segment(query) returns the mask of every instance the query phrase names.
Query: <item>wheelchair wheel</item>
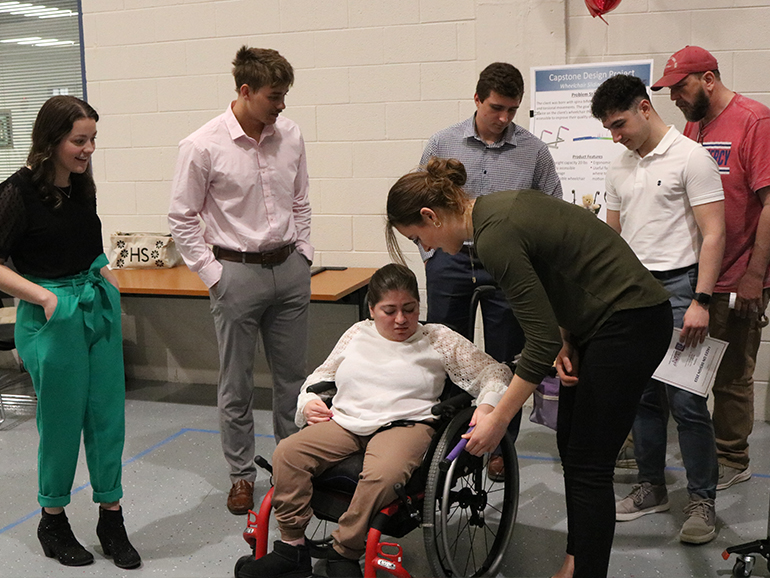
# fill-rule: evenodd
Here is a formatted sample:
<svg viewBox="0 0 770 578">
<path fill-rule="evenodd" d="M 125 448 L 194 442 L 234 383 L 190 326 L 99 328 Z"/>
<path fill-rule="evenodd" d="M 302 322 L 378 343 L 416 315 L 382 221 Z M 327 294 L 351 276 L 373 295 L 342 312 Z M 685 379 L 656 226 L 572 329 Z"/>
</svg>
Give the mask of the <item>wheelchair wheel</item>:
<svg viewBox="0 0 770 578">
<path fill-rule="evenodd" d="M 423 516 L 423 530 L 427 556 L 434 576 L 467 577 L 492 575 L 497 572 L 511 538 L 517 513 L 519 485 L 517 458 L 513 443 L 507 433 L 501 442 L 500 447 L 505 469 L 504 480 L 496 483 L 487 475 L 487 465 L 490 455 L 476 457 L 464 452 L 454 461 L 446 472 L 441 472 L 441 464 L 466 430 L 475 408 L 467 408 L 458 414 L 443 431 L 432 457 L 426 485 Z"/>
</svg>

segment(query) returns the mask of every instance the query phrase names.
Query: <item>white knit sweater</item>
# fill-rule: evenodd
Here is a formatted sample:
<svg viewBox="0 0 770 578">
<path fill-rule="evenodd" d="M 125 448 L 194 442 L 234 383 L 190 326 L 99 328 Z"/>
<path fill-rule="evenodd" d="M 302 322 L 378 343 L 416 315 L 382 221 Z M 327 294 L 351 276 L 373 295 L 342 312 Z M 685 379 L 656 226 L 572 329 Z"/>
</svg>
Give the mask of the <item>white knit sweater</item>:
<svg viewBox="0 0 770 578">
<path fill-rule="evenodd" d="M 371 320 L 356 323 L 340 339 L 326 361 L 306 379 L 299 397 L 295 421 L 299 428 L 307 424 L 302 410 L 309 401 L 320 398 L 315 394 L 306 392 L 309 385 L 324 381 L 335 381 L 337 388 L 332 407 L 333 419 L 341 426 L 357 435 L 370 435 L 383 426 L 397 420 L 425 420 L 433 417 L 430 410 L 442 392 L 446 375 L 456 384 L 477 398 L 477 402 L 495 406 L 503 395 L 512 377 L 510 369 L 492 358 L 459 334 L 440 324 L 419 325 L 415 334 L 403 342 L 390 341 L 379 334 Z"/>
</svg>

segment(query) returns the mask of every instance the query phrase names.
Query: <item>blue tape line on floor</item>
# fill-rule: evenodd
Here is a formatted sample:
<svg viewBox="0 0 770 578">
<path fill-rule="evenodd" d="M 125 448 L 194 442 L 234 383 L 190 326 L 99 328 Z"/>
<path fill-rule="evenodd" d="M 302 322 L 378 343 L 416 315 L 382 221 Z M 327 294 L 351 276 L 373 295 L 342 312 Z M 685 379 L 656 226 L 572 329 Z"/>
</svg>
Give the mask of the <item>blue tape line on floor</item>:
<svg viewBox="0 0 770 578">
<path fill-rule="evenodd" d="M 159 448 L 187 433 L 199 433 L 220 434 L 220 430 L 214 430 L 191 428 L 183 428 L 174 434 L 131 457 L 122 462 L 122 467 L 136 461 Z M 40 507 L 32 512 L 0 529 L 0 535 L 33 517 L 38 516 L 41 511 Z M 90 486 L 90 481 L 73 489 L 70 495 L 73 496 Z M 274 438 L 274 435 L 268 434 L 255 434 L 255 438 Z"/>
<path fill-rule="evenodd" d="M 200 433 L 219 434 L 219 430 L 214 430 L 191 428 L 183 428 L 174 434 L 148 448 L 129 458 L 122 463 L 123 467 L 143 457 L 157 449 L 178 438 L 186 433 Z M 20 519 L 0 529 L 0 535 L 35 516 L 39 515 L 41 510 L 38 508 Z M 559 462 L 560 458 L 549 456 L 523 455 L 519 455 L 517 459 L 524 460 L 551 462 Z M 90 486 L 90 481 L 72 490 L 71 495 L 74 495 Z M 764 479 L 770 478 L 770 474 L 763 474 L 753 473 L 752 477 Z M 676 471 L 684 471 L 684 467 L 679 467 L 669 466 L 665 470 Z M 255 434 L 255 438 L 274 438 L 274 436 L 269 434 Z"/>
</svg>

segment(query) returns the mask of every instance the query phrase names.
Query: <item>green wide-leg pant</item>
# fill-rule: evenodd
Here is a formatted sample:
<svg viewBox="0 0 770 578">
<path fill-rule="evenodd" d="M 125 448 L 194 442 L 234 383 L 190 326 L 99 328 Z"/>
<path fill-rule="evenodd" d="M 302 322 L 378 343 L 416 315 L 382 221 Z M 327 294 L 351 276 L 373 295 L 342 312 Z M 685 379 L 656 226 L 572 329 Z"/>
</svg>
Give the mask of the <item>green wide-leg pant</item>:
<svg viewBox="0 0 770 578">
<path fill-rule="evenodd" d="M 82 431 L 94 502 L 102 503 L 114 502 L 122 498 L 121 465 L 125 433 L 125 381 L 122 350 L 119 291 L 100 275 L 99 269 L 108 262 L 102 254 L 86 272 L 74 276 L 52 280 L 29 278 L 34 282 L 44 286 L 57 295 L 58 303 L 53 315 L 47 322 L 42 307 L 21 300 L 18 310 L 15 337 L 19 354 L 31 376 L 37 397 L 37 425 L 40 439 L 38 453 L 39 504 L 44 507 L 62 507 L 69 504 L 79 453 Z"/>
</svg>

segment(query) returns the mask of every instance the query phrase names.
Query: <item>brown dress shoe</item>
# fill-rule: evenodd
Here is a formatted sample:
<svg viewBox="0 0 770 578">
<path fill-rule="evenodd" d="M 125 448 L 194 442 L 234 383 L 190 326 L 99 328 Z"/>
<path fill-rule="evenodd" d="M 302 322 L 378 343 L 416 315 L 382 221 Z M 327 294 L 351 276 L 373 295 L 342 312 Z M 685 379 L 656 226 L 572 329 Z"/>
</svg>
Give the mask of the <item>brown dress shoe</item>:
<svg viewBox="0 0 770 578">
<path fill-rule="evenodd" d="M 489 479 L 494 482 L 503 482 L 505 479 L 505 465 L 502 456 L 496 455 L 490 456 L 487 466 L 487 470 Z"/>
<path fill-rule="evenodd" d="M 232 514 L 239 515 L 247 514 L 249 510 L 253 509 L 254 505 L 253 495 L 254 487 L 254 483 L 242 479 L 233 484 L 228 496 L 227 503 L 227 508 Z"/>
</svg>

